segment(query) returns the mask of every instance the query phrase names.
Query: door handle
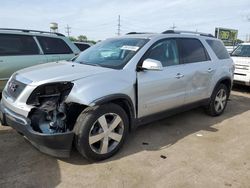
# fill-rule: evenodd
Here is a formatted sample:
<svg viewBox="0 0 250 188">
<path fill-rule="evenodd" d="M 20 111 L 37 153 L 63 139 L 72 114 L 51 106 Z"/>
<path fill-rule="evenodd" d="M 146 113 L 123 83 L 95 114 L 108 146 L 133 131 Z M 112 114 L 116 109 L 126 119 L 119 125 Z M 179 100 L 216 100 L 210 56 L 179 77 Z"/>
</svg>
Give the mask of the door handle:
<svg viewBox="0 0 250 188">
<path fill-rule="evenodd" d="M 211 73 L 215 70 L 211 68 L 210 68 L 206 71 L 208 71 L 208 73 Z"/>
<path fill-rule="evenodd" d="M 185 76 L 179 73 L 176 75 L 177 80 L 178 79 L 179 79 Z"/>
<path fill-rule="evenodd" d="M 2 60 L 0 60 L 0 63 L 4 61 Z"/>
</svg>

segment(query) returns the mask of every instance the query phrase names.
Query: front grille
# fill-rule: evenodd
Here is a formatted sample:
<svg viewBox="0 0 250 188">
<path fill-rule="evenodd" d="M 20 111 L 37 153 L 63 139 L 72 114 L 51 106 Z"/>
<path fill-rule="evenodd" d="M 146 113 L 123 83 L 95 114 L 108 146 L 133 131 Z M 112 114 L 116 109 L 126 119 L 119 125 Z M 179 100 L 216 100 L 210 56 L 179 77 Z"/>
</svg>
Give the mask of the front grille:
<svg viewBox="0 0 250 188">
<path fill-rule="evenodd" d="M 249 70 L 249 65 L 245 65 L 235 64 L 235 69 L 245 70 Z"/>
<path fill-rule="evenodd" d="M 236 73 L 233 74 L 235 75 L 246 76 L 246 74 Z"/>
<path fill-rule="evenodd" d="M 15 77 L 14 75 L 8 83 L 6 91 L 3 93 L 6 95 L 11 98 L 11 99 L 16 100 L 17 98 L 22 92 L 26 86 L 27 85 L 15 79 Z"/>
</svg>

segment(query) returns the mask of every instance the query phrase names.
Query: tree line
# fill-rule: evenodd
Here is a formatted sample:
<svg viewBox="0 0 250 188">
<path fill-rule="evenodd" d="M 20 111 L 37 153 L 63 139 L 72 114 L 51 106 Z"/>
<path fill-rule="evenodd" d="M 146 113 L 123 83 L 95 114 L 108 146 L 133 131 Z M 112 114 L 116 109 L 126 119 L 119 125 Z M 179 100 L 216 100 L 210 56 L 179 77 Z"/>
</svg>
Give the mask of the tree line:
<svg viewBox="0 0 250 188">
<path fill-rule="evenodd" d="M 78 37 L 70 36 L 69 37 L 70 40 L 74 42 L 86 42 L 95 44 L 97 42 L 93 40 L 89 40 L 85 35 L 79 35 Z"/>
</svg>

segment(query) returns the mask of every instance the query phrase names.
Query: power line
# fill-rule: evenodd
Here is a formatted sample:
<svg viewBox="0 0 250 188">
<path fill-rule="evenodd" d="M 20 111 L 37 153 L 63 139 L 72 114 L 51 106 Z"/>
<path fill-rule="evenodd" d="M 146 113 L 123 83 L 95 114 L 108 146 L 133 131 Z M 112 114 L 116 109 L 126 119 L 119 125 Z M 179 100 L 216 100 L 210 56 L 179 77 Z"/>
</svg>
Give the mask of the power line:
<svg viewBox="0 0 250 188">
<path fill-rule="evenodd" d="M 65 26 L 66 31 L 65 31 L 67 34 L 69 38 L 69 34 L 71 33 L 71 26 L 70 28 L 68 24 L 66 28 Z"/>
<path fill-rule="evenodd" d="M 169 27 L 173 30 L 174 30 L 178 27 L 174 24 L 174 22 L 172 27 Z"/>
</svg>

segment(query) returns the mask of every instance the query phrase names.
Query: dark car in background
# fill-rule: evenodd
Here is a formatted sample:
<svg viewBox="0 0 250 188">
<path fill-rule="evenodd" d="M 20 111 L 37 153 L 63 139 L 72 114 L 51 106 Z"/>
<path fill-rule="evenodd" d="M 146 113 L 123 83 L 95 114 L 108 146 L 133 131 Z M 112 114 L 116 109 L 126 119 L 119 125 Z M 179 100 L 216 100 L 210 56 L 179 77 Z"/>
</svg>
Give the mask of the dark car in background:
<svg viewBox="0 0 250 188">
<path fill-rule="evenodd" d="M 74 42 L 74 43 L 78 48 L 80 51 L 83 51 L 87 49 L 93 45 L 92 43 L 82 42 Z"/>
</svg>

